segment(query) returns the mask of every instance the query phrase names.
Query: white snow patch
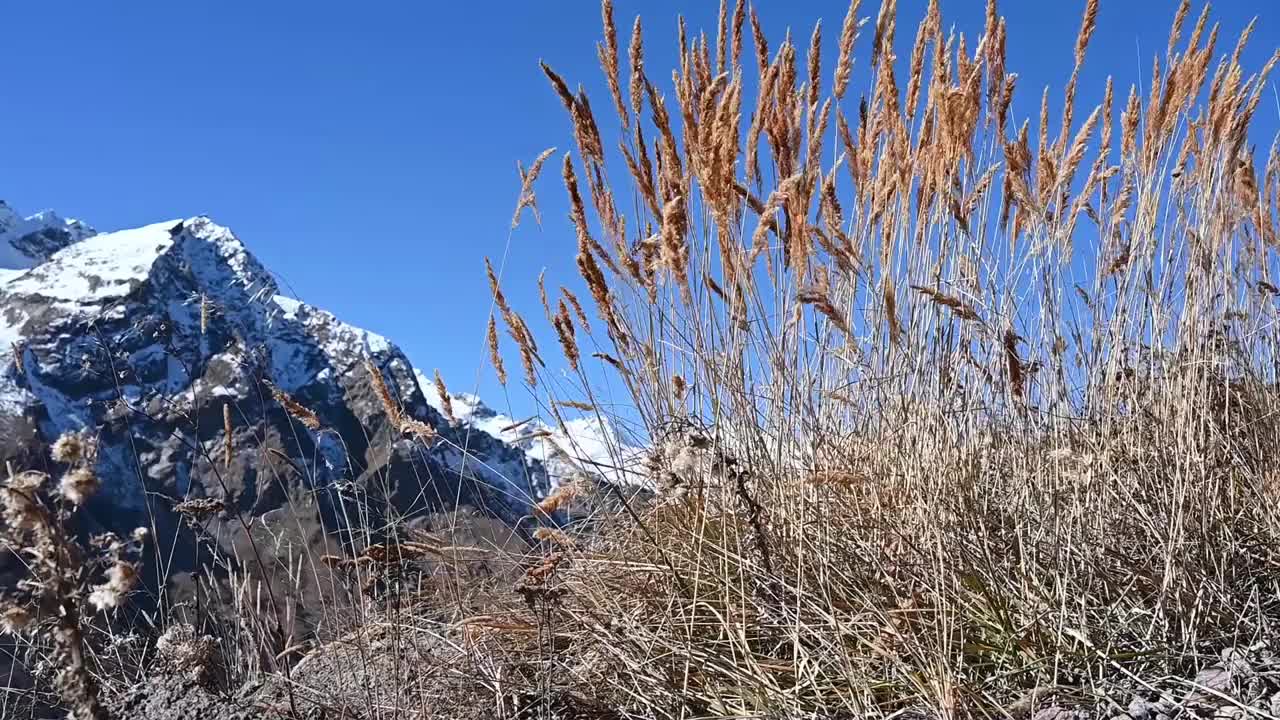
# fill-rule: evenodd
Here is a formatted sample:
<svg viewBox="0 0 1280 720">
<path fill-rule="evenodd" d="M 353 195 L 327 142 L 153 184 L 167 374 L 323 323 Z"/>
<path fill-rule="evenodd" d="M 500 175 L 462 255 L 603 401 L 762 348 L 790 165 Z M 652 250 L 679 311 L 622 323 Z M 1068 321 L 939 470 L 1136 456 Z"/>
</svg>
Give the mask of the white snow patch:
<svg viewBox="0 0 1280 720">
<path fill-rule="evenodd" d="M 97 235 L 58 251 L 46 262 L 5 284 L 4 289 L 9 292 L 37 294 L 57 300 L 83 305 L 98 305 L 102 300 L 121 296 L 131 289 L 131 281 L 140 281 L 146 277 L 152 265 L 173 243 L 169 230 L 178 221 L 172 220 L 135 229 Z"/>
<path fill-rule="evenodd" d="M 333 314 L 289 297 L 277 294 L 273 299 L 283 318 L 300 322 L 308 327 L 322 325 L 328 328 L 328 341 L 321 345 L 322 350 L 331 358 L 348 361 L 361 355 L 389 353 L 392 349 L 392 344 L 386 337 L 349 324 L 337 319 Z"/>
<path fill-rule="evenodd" d="M 303 305 L 301 301 L 282 295 L 277 294 L 273 297 L 276 305 L 279 306 L 286 318 L 292 319 L 296 318 Z"/>
</svg>

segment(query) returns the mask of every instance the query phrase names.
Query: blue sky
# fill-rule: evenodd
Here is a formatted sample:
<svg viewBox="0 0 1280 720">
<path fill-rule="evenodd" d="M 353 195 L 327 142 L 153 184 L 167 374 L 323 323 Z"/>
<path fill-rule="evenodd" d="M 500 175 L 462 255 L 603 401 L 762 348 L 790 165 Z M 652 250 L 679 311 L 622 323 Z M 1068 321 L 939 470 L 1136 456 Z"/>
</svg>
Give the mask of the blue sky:
<svg viewBox="0 0 1280 720">
<path fill-rule="evenodd" d="M 567 150 L 573 143 L 563 111 L 537 67 L 544 58 L 573 83 L 583 82 L 600 114 L 610 106 L 595 60 L 600 11 L 594 2 L 452 3 L 204 0 L 109 2 L 12 2 L 6 9 L 7 36 L 0 53 L 11 90 L 0 117 L 0 197 L 25 213 L 51 207 L 106 231 L 203 213 L 232 228 L 299 298 L 394 339 L 425 370 L 439 367 L 455 391 L 472 389 L 489 306 L 481 258 L 502 255 L 518 184 L 514 165 L 553 144 Z M 1058 97 L 1068 75 L 1082 1 L 1038 2 L 1003 0 L 1000 10 L 1009 18 L 1009 69 L 1021 75 L 1014 111 L 1019 120 L 1038 111 L 1039 89 L 1047 83 Z M 1082 81 L 1081 105 L 1097 103 L 1106 74 L 1115 74 L 1120 99 L 1163 49 L 1176 0 L 1105 0 Z M 507 294 L 532 319 L 541 318 L 533 279 L 544 266 L 554 284 L 574 279 L 573 240 L 556 171 L 549 171 L 539 191 L 547 222 L 539 234 L 529 222 L 512 240 Z M 637 12 L 644 15 L 649 76 L 670 77 L 677 12 L 714 36 L 715 1 L 617 0 L 618 25 L 627 30 Z M 1223 0 L 1214 10 L 1228 49 L 1251 16 L 1261 16 L 1246 65 L 1257 68 L 1280 43 L 1280 16 L 1271 0 Z M 815 20 L 823 18 L 831 54 L 847 2 L 768 2 L 758 8 L 775 48 L 788 24 L 806 41 Z M 982 26 L 983 0 L 942 0 L 943 17 L 974 42 Z M 906 56 L 926 0 L 901 0 L 898 55 Z M 485 372 L 480 393 L 504 405 L 491 372 Z M 867 69 L 869 27 L 859 42 L 855 72 Z M 874 17 L 879 3 L 866 0 L 861 14 Z M 855 75 L 855 91 L 865 86 L 865 75 Z"/>
</svg>

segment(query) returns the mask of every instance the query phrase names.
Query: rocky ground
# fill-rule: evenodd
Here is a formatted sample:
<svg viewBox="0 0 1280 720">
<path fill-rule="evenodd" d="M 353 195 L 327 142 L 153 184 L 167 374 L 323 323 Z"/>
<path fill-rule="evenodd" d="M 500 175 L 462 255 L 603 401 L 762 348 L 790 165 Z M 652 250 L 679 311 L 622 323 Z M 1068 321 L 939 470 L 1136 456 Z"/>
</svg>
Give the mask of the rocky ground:
<svg viewBox="0 0 1280 720">
<path fill-rule="evenodd" d="M 275 676 L 229 687 L 199 679 L 189 668 L 179 672 L 161 662 L 154 676 L 110 701 L 116 717 L 143 720 L 176 720 L 180 717 L 199 717 L 203 720 L 237 720 L 252 717 L 462 717 L 546 717 L 550 719 L 603 720 L 628 716 L 619 711 L 592 705 L 571 693 L 554 691 L 548 696 L 512 692 L 479 679 L 486 661 L 480 644 L 470 643 L 457 625 L 403 615 L 397 622 L 385 617 L 306 654 L 286 678 Z M 1207 659 L 1199 673 L 1166 678 L 1122 679 L 1084 691 L 1076 687 L 1038 688 L 1005 709 L 1004 716 L 1025 720 L 1112 720 L 1269 719 L 1280 716 L 1280 658 L 1273 648 L 1259 647 L 1226 650 L 1216 659 Z M 900 711 L 897 717 L 933 720 L 928 712 Z M 832 714 L 811 720 L 847 719 L 845 715 Z M 790 716 L 776 715 L 770 720 L 790 720 Z"/>
<path fill-rule="evenodd" d="M 279 678 L 232 689 L 217 689 L 182 676 L 160 675 L 116 698 L 111 707 L 122 717 L 153 720 L 199 717 L 205 720 L 238 720 L 251 717 L 292 716 L 288 688 L 294 688 L 292 705 L 301 717 L 356 718 L 372 717 L 445 718 L 539 717 L 531 696 L 523 697 L 524 716 L 520 714 L 521 698 L 508 694 L 499 708 L 493 689 L 479 685 L 467 670 L 475 667 L 457 638 L 442 627 L 400 627 L 393 633 L 383 627 L 369 627 L 363 637 L 339 640 L 313 652 L 294 668 L 290 681 Z M 1192 677 L 1123 681 L 1106 691 L 1059 688 L 1040 688 L 1006 710 L 1009 717 L 1036 720 L 1172 720 L 1280 717 L 1280 658 L 1261 648 L 1250 650 L 1231 649 Z M 623 713 L 591 705 L 563 692 L 553 696 L 551 718 L 622 718 Z M 936 717 L 924 712 L 898 714 L 921 720 Z"/>
</svg>

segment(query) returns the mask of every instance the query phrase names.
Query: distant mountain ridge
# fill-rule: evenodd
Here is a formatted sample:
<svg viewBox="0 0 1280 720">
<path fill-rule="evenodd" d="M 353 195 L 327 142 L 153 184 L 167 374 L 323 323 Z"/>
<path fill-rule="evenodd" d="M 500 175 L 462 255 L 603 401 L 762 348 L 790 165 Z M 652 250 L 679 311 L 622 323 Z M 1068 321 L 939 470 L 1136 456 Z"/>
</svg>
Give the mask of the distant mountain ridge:
<svg viewBox="0 0 1280 720">
<path fill-rule="evenodd" d="M 59 250 L 69 245 L 96 234 L 95 230 L 78 220 L 64 220 L 52 211 L 45 211 L 26 217 L 21 216 L 6 203 L 0 199 L 0 280 L 14 271 L 30 268 L 43 262 Z"/>
<path fill-rule="evenodd" d="M 630 444 L 610 421 L 590 415 L 566 420 L 564 428 L 551 425 L 537 418 L 516 419 L 492 409 L 481 398 L 469 393 L 450 393 L 450 403 L 454 416 L 460 424 L 474 428 L 521 449 L 529 457 L 542 463 L 546 469 L 553 485 L 584 474 L 621 485 L 641 485 L 647 480 L 644 467 L 648 452 L 644 448 Z M 444 413 L 444 404 L 432 381 L 418 369 L 418 381 L 429 403 L 439 412 Z"/>
</svg>

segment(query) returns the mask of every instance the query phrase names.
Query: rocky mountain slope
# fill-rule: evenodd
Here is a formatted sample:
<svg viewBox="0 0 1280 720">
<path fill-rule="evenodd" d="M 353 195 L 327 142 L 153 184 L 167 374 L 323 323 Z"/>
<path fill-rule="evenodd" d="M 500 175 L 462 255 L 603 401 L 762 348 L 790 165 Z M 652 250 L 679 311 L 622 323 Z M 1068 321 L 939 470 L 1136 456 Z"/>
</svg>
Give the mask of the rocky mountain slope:
<svg viewBox="0 0 1280 720">
<path fill-rule="evenodd" d="M 224 502 L 226 511 L 211 520 L 215 538 L 235 535 L 216 531 L 256 518 L 263 527 L 305 516 L 308 526 L 337 543 L 356 541 L 366 529 L 383 527 L 386 518 L 410 516 L 460 504 L 515 525 L 550 482 L 541 462 L 488 434 L 448 422 L 426 401 L 408 357 L 387 339 L 339 321 L 332 314 L 281 295 L 275 280 L 231 231 L 202 216 L 100 235 L 84 224 L 45 213 L 24 218 L 0 204 L 0 459 L 19 469 L 55 470 L 48 446 L 64 432 L 87 432 L 98 440 L 97 472 L 103 487 L 85 513 L 98 527 L 125 532 L 138 525 L 153 529 L 170 573 L 183 569 L 196 550 L 172 507 L 194 497 Z M 367 369 L 378 369 L 407 418 L 423 422 L 440 436 L 431 444 L 405 434 L 390 420 Z M 312 411 L 318 423 L 311 428 L 282 405 L 280 391 Z"/>
</svg>

